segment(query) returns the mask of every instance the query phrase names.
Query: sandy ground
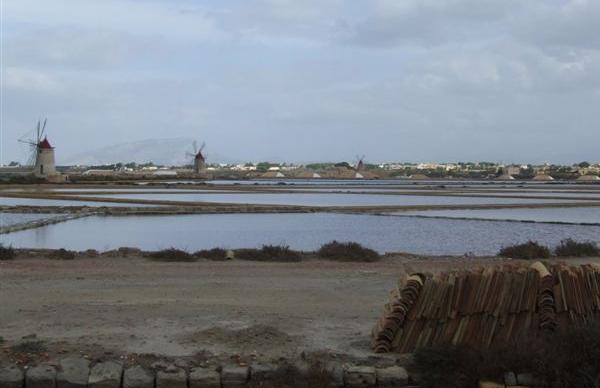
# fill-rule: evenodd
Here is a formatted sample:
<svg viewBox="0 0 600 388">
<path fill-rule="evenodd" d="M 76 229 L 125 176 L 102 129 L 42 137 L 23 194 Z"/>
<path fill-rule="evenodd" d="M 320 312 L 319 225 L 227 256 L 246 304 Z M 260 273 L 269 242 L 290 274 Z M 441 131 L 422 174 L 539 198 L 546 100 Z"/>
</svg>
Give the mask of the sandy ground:
<svg viewBox="0 0 600 388">
<path fill-rule="evenodd" d="M 124 354 L 134 353 L 184 357 L 200 352 L 223 357 L 235 354 L 246 355 L 251 354 L 260 358 L 295 357 L 302 353 L 321 351 L 363 358 L 372 356 L 369 347 L 370 332 L 388 297 L 388 293 L 406 271 L 433 271 L 504 262 L 497 259 L 420 260 L 403 258 L 387 258 L 377 263 L 341 263 L 311 260 L 295 263 L 263 263 L 236 261 L 228 262 L 158 263 L 139 258 L 101 258 L 69 260 L 22 259 L 0 263 L 0 334 L 5 340 L 5 348 L 18 342 L 22 337 L 34 334 L 46 343 L 82 349 L 97 346 Z"/>
</svg>

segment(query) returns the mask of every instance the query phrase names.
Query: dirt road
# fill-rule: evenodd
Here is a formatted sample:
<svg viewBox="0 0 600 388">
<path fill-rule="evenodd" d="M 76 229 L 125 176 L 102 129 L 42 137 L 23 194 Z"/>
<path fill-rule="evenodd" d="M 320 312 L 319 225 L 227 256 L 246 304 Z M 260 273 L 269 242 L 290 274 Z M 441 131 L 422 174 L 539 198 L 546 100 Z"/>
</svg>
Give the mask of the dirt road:
<svg viewBox="0 0 600 388">
<path fill-rule="evenodd" d="M 471 266 L 479 262 L 499 262 L 495 260 L 433 260 L 385 259 L 377 263 L 344 263 L 310 260 L 299 263 L 261 263 L 237 261 L 226 262 L 158 263 L 139 258 L 101 258 L 69 260 L 22 259 L 0 263 L 0 334 L 9 345 L 32 333 L 47 343 L 63 343 L 81 347 L 97 344 L 114 351 L 132 353 L 155 353 L 167 356 L 185 356 L 204 350 L 216 355 L 243 354 L 256 354 L 260 357 L 295 357 L 303 351 L 339 352 L 359 357 L 369 356 L 370 330 L 381 312 L 389 292 L 406 271 L 425 271 L 442 268 Z"/>
</svg>

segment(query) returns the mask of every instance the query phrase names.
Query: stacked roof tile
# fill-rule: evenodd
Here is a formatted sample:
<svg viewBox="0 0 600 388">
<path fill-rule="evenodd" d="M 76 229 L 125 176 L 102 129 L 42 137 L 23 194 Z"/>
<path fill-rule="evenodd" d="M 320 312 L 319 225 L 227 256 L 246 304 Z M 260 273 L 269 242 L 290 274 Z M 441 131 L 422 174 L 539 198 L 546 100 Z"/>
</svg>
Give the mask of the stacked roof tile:
<svg viewBox="0 0 600 388">
<path fill-rule="evenodd" d="M 536 336 L 544 331 L 581 323 L 600 315 L 600 267 L 595 265 L 570 266 L 560 265 L 547 266 L 539 262 L 529 266 L 513 264 L 474 270 L 444 273 L 435 277 L 418 274 L 409 276 L 398 289 L 392 292 L 390 302 L 386 304 L 384 313 L 373 330 L 373 349 L 377 352 L 411 352 L 420 347 L 443 344 L 468 345 L 480 347 L 488 347 L 527 336 Z"/>
</svg>

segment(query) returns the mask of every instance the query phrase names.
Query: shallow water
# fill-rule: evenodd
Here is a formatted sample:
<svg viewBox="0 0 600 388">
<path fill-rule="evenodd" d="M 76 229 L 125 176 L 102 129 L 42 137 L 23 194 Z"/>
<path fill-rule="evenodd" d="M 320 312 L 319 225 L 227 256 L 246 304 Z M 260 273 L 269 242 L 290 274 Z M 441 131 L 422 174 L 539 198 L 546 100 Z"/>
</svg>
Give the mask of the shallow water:
<svg viewBox="0 0 600 388">
<path fill-rule="evenodd" d="M 263 244 L 286 244 L 296 249 L 313 250 L 330 240 L 355 241 L 382 252 L 391 251 L 403 251 L 424 254 L 463 254 L 467 252 L 483 255 L 496 253 L 503 246 L 535 239 L 544 244 L 553 245 L 565 238 L 600 242 L 600 226 L 566 225 L 422 218 L 385 216 L 332 214 L 311 214 L 251 214 L 112 217 L 93 216 L 35 229 L 18 232 L 1 236 L 4 243 L 19 247 L 86 249 L 90 248 L 104 250 L 127 246 L 151 250 L 172 247 L 190 250 L 218 247 L 232 248 L 257 247 Z"/>
<path fill-rule="evenodd" d="M 39 220 L 57 217 L 62 216 L 55 214 L 43 214 L 21 213 L 0 213 L 0 227 L 2 227 Z"/>
<path fill-rule="evenodd" d="M 399 206 L 422 205 L 484 204 L 546 203 L 559 202 L 570 202 L 567 200 L 519 199 L 509 198 L 464 197 L 448 196 L 389 195 L 365 194 L 342 194 L 302 193 L 282 193 L 278 194 L 264 193 L 254 193 L 204 194 L 200 193 L 184 194 L 164 194 L 123 194 L 95 195 L 95 197 L 108 198 L 181 201 L 247 204 L 259 204 L 313 206 L 366 206 L 389 205 Z"/>
<path fill-rule="evenodd" d="M 597 224 L 600 225 L 600 207 L 582 207 L 580 208 L 555 208 L 533 209 L 506 209 L 448 210 L 436 210 L 408 212 L 395 212 L 389 214 L 404 215 L 417 215 L 425 217 L 469 218 L 499 220 L 512 220 L 523 221 L 546 222 L 579 223 Z"/>
<path fill-rule="evenodd" d="M 135 207 L 158 206 L 156 205 L 134 204 L 107 202 L 78 201 L 72 200 L 59 200 L 49 199 L 27 198 L 0 197 L 0 205 L 9 206 L 81 206 L 98 207 L 102 206 L 119 207 L 127 206 L 128 207 Z"/>
</svg>

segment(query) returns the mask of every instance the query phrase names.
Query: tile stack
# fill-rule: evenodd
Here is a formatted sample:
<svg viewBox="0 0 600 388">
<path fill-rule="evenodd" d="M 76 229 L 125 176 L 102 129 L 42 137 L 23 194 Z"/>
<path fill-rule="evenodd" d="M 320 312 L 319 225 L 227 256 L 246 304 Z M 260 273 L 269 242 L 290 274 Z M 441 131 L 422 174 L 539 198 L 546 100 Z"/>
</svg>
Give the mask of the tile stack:
<svg viewBox="0 0 600 388">
<path fill-rule="evenodd" d="M 386 305 L 383 316 L 377 323 L 373 331 L 373 349 L 377 352 L 411 352 L 420 347 L 442 344 L 460 344 L 481 347 L 488 347 L 520 338 L 540 335 L 544 331 L 584 322 L 600 314 L 600 267 L 591 265 L 573 267 L 561 265 L 547 266 L 539 262 L 529 266 L 514 264 L 441 274 L 437 276 L 414 275 L 407 278 L 401 290 L 392 293 L 392 301 Z"/>
<path fill-rule="evenodd" d="M 386 304 L 384 316 L 379 320 L 373 331 L 373 342 L 372 346 L 377 353 L 386 353 L 392 351 L 392 343 L 396 334 L 401 328 L 410 309 L 418 297 L 425 279 L 424 275 L 418 274 L 408 276 L 402 289 L 396 289 L 391 292 L 391 299 L 390 303 Z"/>
</svg>

